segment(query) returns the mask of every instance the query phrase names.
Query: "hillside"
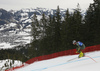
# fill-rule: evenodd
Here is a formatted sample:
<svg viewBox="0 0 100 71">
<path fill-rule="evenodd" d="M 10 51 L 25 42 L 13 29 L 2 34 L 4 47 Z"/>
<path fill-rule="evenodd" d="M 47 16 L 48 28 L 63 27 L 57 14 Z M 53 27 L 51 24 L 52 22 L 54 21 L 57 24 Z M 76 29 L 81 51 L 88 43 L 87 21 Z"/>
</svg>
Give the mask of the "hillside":
<svg viewBox="0 0 100 71">
<path fill-rule="evenodd" d="M 71 61 L 68 61 L 68 60 L 78 57 L 78 55 L 67 56 L 63 56 L 52 59 L 42 61 L 36 62 L 22 68 L 14 70 L 15 71 L 81 71 L 79 70 L 84 71 L 96 71 L 94 70 L 99 71 L 100 69 L 99 67 L 100 63 L 100 51 L 94 51 L 96 52 L 92 52 L 86 53 L 86 57 L 81 58 L 79 59 L 75 59 Z M 89 58 L 90 56 L 92 58 Z M 88 55 L 89 57 L 87 57 Z"/>
</svg>

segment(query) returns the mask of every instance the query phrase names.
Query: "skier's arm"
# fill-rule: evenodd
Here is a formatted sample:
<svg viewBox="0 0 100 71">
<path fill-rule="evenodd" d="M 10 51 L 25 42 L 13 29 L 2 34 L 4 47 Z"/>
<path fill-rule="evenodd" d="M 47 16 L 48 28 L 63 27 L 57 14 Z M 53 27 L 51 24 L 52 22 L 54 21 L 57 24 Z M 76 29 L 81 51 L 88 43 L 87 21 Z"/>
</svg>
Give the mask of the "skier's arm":
<svg viewBox="0 0 100 71">
<path fill-rule="evenodd" d="M 80 44 L 75 44 L 78 46 L 77 49 L 77 53 L 80 52 L 80 48 L 82 48 L 78 45 Z"/>
<path fill-rule="evenodd" d="M 80 46 L 77 50 L 78 53 L 80 50 Z"/>
</svg>

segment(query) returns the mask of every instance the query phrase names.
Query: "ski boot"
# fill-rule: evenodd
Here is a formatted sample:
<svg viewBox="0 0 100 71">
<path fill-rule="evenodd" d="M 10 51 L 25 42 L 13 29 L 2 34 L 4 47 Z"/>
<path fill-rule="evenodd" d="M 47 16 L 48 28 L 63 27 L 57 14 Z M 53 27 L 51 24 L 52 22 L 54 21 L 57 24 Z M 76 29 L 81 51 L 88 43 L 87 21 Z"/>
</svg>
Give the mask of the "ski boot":
<svg viewBox="0 0 100 71">
<path fill-rule="evenodd" d="M 78 57 L 79 58 L 84 57 L 86 55 L 81 51 Z"/>
</svg>

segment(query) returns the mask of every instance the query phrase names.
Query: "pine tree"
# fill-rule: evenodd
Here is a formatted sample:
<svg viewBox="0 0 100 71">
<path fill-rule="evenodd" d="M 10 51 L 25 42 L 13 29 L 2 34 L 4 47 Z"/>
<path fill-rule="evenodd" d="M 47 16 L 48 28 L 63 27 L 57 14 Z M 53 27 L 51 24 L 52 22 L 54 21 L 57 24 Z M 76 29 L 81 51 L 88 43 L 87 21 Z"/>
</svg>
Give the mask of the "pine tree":
<svg viewBox="0 0 100 71">
<path fill-rule="evenodd" d="M 68 35 L 69 36 L 68 34 L 70 26 L 69 27 L 70 22 L 70 18 L 69 9 L 67 9 L 67 10 L 64 17 L 64 21 L 62 22 L 61 29 L 61 36 L 62 40 L 61 38 L 62 46 L 62 50 L 70 49 L 67 47 L 69 46 L 69 42 L 68 37 L 69 39 Z"/>
<path fill-rule="evenodd" d="M 94 19 L 95 23 L 94 28 L 95 26 L 94 31 L 95 29 L 95 36 L 94 34 L 95 37 L 94 42 L 96 42 L 96 44 L 99 44 L 100 40 L 100 30 L 99 32 L 100 28 L 100 0 L 94 0 L 94 5 L 93 3 L 94 9 Z"/>
<path fill-rule="evenodd" d="M 80 40 L 81 36 L 80 35 L 80 27 L 82 24 L 82 19 L 81 10 L 79 5 L 78 3 L 77 7 L 74 12 L 73 17 L 73 27 L 74 25 L 73 30 L 75 32 L 74 35 L 75 36 L 74 39 L 79 40 Z"/>
<path fill-rule="evenodd" d="M 70 19 L 69 23 L 68 27 L 69 25 L 68 37 L 70 38 L 68 38 L 70 43 L 72 43 L 72 40 L 80 40 L 81 36 L 80 31 L 81 28 L 80 28 L 82 24 L 82 19 L 81 10 L 79 6 L 79 4 L 78 4 L 76 9 L 75 9 L 73 14 L 70 15 Z"/>
<path fill-rule="evenodd" d="M 40 31 L 39 30 L 39 26 L 40 28 L 39 24 L 36 14 L 37 13 L 35 13 L 32 19 L 32 23 L 31 27 L 32 25 L 31 32 L 31 33 L 35 42 L 36 38 L 37 39 L 38 36 L 39 38 Z"/>
<path fill-rule="evenodd" d="M 61 45 L 61 25 L 62 21 L 61 23 L 61 18 L 59 6 L 58 5 L 57 10 L 55 16 L 55 24 L 54 28 L 55 26 L 54 31 L 55 31 L 54 38 L 55 47 L 56 49 L 54 50 L 59 51 L 59 49 Z"/>
<path fill-rule="evenodd" d="M 87 32 L 85 33 L 89 34 L 87 36 L 87 41 L 92 43 L 89 43 L 93 45 L 96 43 L 99 44 L 100 40 L 99 36 L 100 36 L 99 30 L 100 28 L 100 19 L 99 21 L 100 17 L 100 1 L 98 0 L 94 0 L 94 3 L 92 4 L 90 4 L 89 9 L 88 7 L 87 13 L 85 17 L 85 21 L 87 29 Z"/>
<path fill-rule="evenodd" d="M 31 43 L 31 46 L 28 50 L 29 54 L 28 52 L 30 58 L 38 56 L 38 51 L 39 49 L 38 44 L 39 46 L 39 41 L 37 40 L 40 36 L 41 30 L 40 29 L 40 25 L 36 15 L 36 13 L 34 13 L 34 15 L 32 19 L 32 23 L 31 27 L 32 25 L 31 30 L 31 34 L 33 37 L 33 39 Z"/>
<path fill-rule="evenodd" d="M 41 34 L 42 32 L 42 37 L 43 39 L 46 35 L 46 31 L 48 22 L 47 18 L 43 12 L 41 20 L 41 24 L 42 28 L 43 28 Z"/>
<path fill-rule="evenodd" d="M 53 17 L 52 18 L 50 14 L 49 16 L 47 25 L 46 34 L 47 37 L 52 37 L 54 32 L 54 28 Z"/>
</svg>

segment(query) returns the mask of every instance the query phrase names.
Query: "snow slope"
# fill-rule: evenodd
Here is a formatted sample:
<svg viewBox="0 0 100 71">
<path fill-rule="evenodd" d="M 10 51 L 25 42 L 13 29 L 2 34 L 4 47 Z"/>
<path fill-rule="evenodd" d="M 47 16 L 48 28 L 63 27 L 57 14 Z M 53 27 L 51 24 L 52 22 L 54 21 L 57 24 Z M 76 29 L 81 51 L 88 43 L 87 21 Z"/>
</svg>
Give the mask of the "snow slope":
<svg viewBox="0 0 100 71">
<path fill-rule="evenodd" d="M 29 65 L 19 69 L 13 70 L 16 71 L 100 71 L 100 51 L 97 51 L 93 52 L 89 52 L 85 54 L 87 56 L 82 58 L 71 60 L 73 61 L 68 61 L 68 60 L 78 57 L 78 55 L 65 56 L 59 57 L 52 59 L 46 60 L 35 62 Z"/>
</svg>

